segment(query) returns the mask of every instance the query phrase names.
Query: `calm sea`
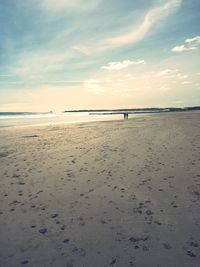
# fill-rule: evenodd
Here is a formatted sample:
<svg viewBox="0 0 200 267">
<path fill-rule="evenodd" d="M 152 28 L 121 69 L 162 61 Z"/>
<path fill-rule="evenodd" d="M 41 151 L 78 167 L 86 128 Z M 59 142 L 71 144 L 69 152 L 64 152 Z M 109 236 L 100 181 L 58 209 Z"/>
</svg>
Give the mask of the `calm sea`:
<svg viewBox="0 0 200 267">
<path fill-rule="evenodd" d="M 75 123 L 82 122 L 99 121 L 112 120 L 123 119 L 123 115 L 121 114 L 109 115 L 90 115 L 90 114 L 86 112 L 58 113 L 39 113 L 17 112 L 0 112 L 0 127 L 24 126 L 35 125 L 46 125 L 68 123 Z"/>
</svg>

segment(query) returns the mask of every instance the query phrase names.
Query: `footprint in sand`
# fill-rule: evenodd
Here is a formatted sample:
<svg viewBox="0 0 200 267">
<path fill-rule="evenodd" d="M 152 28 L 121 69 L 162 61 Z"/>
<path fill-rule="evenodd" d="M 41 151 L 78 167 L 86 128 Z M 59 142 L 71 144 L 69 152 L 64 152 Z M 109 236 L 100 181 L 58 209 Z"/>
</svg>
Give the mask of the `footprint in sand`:
<svg viewBox="0 0 200 267">
<path fill-rule="evenodd" d="M 27 260 L 25 260 L 20 263 L 23 265 L 28 264 L 30 262 Z"/>
</svg>

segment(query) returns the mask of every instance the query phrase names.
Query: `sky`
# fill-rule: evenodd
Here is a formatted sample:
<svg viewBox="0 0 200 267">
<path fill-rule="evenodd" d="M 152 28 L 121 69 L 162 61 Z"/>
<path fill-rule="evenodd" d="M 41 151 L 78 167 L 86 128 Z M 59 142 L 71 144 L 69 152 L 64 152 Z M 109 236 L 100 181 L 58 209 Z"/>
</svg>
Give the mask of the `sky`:
<svg viewBox="0 0 200 267">
<path fill-rule="evenodd" d="M 200 0 L 194 0 L 64 0 L 0 0 L 0 111 L 60 111 L 78 109 L 162 107 L 200 106 Z"/>
</svg>

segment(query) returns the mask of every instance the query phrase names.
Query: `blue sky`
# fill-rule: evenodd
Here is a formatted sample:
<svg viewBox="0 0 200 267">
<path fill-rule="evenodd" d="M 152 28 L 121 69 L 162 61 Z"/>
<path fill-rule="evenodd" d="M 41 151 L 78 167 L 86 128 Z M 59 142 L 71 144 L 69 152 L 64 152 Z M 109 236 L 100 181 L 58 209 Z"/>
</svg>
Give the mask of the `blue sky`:
<svg viewBox="0 0 200 267">
<path fill-rule="evenodd" d="M 102 108 L 186 106 L 200 105 L 200 34 L 199 30 L 200 16 L 200 0 L 194 0 L 108 0 L 25 0 L 0 0 L 0 111 L 46 111 L 50 110 L 61 111 L 66 109 L 87 108 Z"/>
</svg>

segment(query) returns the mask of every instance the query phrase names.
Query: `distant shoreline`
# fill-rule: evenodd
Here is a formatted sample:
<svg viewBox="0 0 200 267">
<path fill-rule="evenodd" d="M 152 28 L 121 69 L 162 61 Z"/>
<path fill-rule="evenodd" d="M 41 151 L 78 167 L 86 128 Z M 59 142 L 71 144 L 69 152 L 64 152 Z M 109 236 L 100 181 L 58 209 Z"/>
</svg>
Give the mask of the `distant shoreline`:
<svg viewBox="0 0 200 267">
<path fill-rule="evenodd" d="M 187 107 L 179 108 L 175 107 L 159 108 L 145 108 L 127 109 L 94 109 L 76 110 L 68 110 L 64 111 L 64 113 L 77 112 L 87 112 L 91 113 L 100 112 L 108 112 L 112 114 L 122 113 L 126 112 L 131 113 L 150 113 L 155 112 L 153 113 L 160 112 L 176 112 L 187 111 L 191 111 L 200 110 L 200 106 L 196 106 L 192 107 Z"/>
<path fill-rule="evenodd" d="M 194 106 L 192 107 L 185 107 L 181 108 L 175 107 L 155 108 L 136 108 L 132 109 L 128 108 L 120 109 L 85 109 L 71 110 L 67 110 L 59 112 L 52 112 L 54 111 L 46 112 L 39 112 L 41 111 L 35 112 L 28 112 L 24 111 L 18 112 L 7 111 L 3 112 L 0 111 L 0 116 L 11 115 L 27 115 L 42 114 L 46 114 L 65 113 L 87 113 L 104 112 L 108 112 L 113 114 L 129 112 L 127 113 L 150 113 L 155 112 L 153 113 L 160 112 L 172 112 L 191 111 L 200 110 L 200 106 Z"/>
</svg>

